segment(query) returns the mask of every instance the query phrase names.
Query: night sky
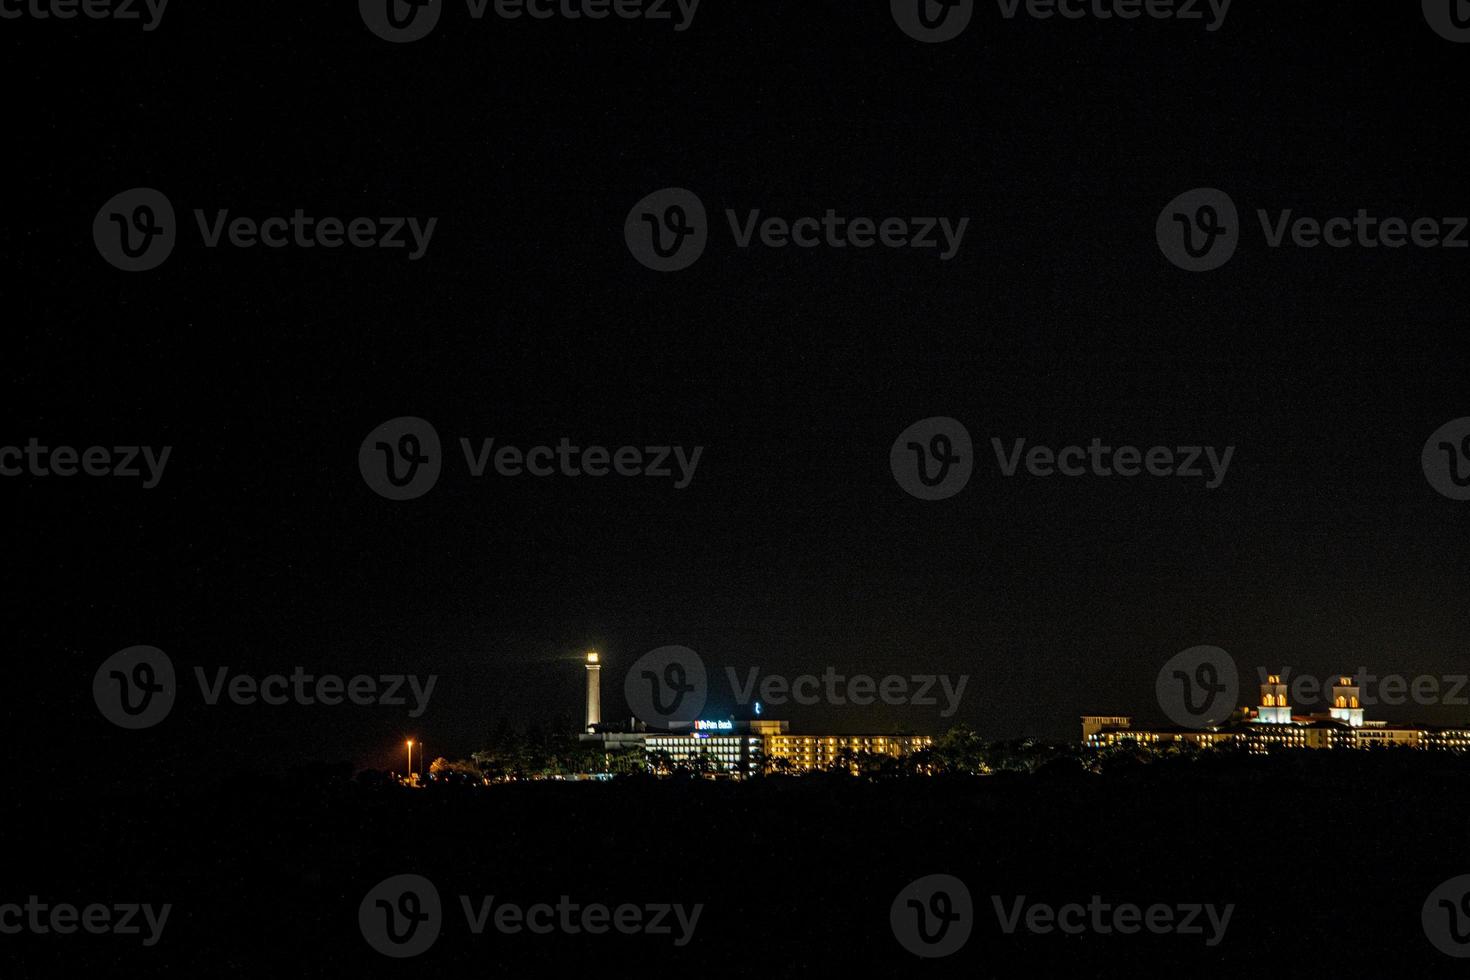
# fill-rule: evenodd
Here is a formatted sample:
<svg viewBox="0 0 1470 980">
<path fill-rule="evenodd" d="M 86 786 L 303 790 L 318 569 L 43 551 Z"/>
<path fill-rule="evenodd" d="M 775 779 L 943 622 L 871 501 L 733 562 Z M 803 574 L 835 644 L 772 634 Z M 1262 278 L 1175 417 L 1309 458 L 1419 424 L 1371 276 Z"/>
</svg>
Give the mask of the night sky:
<svg viewBox="0 0 1470 980">
<path fill-rule="evenodd" d="M 468 755 L 499 721 L 574 725 L 581 719 L 583 650 L 604 651 L 604 715 L 622 713 L 622 665 L 665 643 L 693 647 L 714 670 L 711 711 L 728 706 L 723 665 L 782 673 L 969 674 L 961 710 L 831 707 L 781 711 L 797 731 L 938 731 L 962 721 L 991 737 L 1075 738 L 1081 712 L 1156 714 L 1154 676 L 1165 659 L 1196 643 L 1224 646 L 1254 682 L 1255 666 L 1441 674 L 1467 670 L 1470 505 L 1437 495 L 1418 462 L 1430 432 L 1469 413 L 1466 249 L 1268 249 L 1254 210 L 1416 217 L 1466 215 L 1467 47 L 1438 38 L 1413 3 L 1238 3 L 1217 33 L 1196 23 L 1005 20 L 987 2 L 962 38 L 926 46 L 899 32 L 884 2 L 707 3 L 687 32 L 648 22 L 471 21 L 457 4 L 425 41 L 393 46 L 369 34 L 350 5 L 178 5 L 155 32 L 91 21 L 0 23 L 11 189 L 0 234 L 6 258 L 5 445 L 171 445 L 172 457 L 156 490 L 118 479 L 4 478 L 12 679 L 1 701 L 25 739 L 27 770 L 53 775 L 85 755 L 121 782 L 234 757 L 253 767 L 325 759 L 388 767 L 408 734 L 428 741 L 430 754 Z M 192 669 L 287 673 L 298 664 L 313 672 L 440 675 L 423 719 L 393 708 L 204 706 Z M 191 209 L 264 217 L 300 208 L 317 215 L 439 217 L 429 252 L 204 248 Z M 1036 443 L 1236 446 L 1226 480 L 998 477 L 990 438 Z M 468 478 L 458 438 L 505 443 L 705 447 L 693 483 L 627 478 Z M 962 251 L 735 248 L 724 209 L 783 216 L 969 217 Z M 102 659 L 134 643 L 163 648 L 182 674 L 179 705 L 157 729 L 125 733 L 99 717 L 89 685 Z M 161 269 L 126 275 L 97 255 L 90 222 L 110 196 L 137 185 L 163 189 L 180 214 L 180 244 Z M 1168 264 L 1153 237 L 1161 208 L 1201 185 L 1225 189 L 1242 209 L 1245 241 L 1222 270 L 1192 275 Z M 632 204 L 670 185 L 692 189 L 710 210 L 710 247 L 689 270 L 659 275 L 637 264 L 622 237 Z M 449 455 L 438 486 L 418 500 L 392 503 L 365 486 L 356 453 L 372 428 L 401 415 L 432 421 Z M 981 459 L 967 489 L 946 501 L 921 502 L 896 485 L 887 454 L 901 430 L 932 415 L 963 421 Z M 1385 716 L 1463 721 L 1461 708 Z"/>
</svg>

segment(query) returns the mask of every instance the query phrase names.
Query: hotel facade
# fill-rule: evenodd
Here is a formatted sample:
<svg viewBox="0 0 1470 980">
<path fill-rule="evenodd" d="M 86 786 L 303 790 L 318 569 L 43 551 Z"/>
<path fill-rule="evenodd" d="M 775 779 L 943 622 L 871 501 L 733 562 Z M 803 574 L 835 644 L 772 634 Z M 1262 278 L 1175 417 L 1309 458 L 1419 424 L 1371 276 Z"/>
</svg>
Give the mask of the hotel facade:
<svg viewBox="0 0 1470 980">
<path fill-rule="evenodd" d="M 1130 744 L 1146 749 L 1163 750 L 1173 746 L 1207 748 L 1236 742 L 1251 751 L 1268 752 L 1274 748 L 1317 749 L 1362 749 L 1396 747 L 1433 751 L 1470 752 L 1470 725 L 1445 727 L 1394 723 L 1365 719 L 1359 689 L 1350 676 L 1339 676 L 1332 690 L 1330 711 L 1306 715 L 1293 714 L 1286 686 L 1279 675 L 1269 675 L 1261 686 L 1258 705 L 1244 708 L 1222 725 L 1197 728 L 1135 726 L 1128 715 L 1082 715 L 1082 742 L 1087 748 L 1100 749 Z"/>
<path fill-rule="evenodd" d="M 579 737 L 580 744 L 612 753 L 641 750 L 653 765 L 696 767 L 738 778 L 765 772 L 800 772 L 830 768 L 849 755 L 867 754 L 897 758 L 933 747 L 934 736 L 913 734 L 824 734 L 792 734 L 787 720 L 749 719 L 695 720 L 687 730 L 651 731 L 635 721 L 609 726 L 601 723 L 599 654 L 587 654 L 587 709 L 583 732 Z"/>
</svg>

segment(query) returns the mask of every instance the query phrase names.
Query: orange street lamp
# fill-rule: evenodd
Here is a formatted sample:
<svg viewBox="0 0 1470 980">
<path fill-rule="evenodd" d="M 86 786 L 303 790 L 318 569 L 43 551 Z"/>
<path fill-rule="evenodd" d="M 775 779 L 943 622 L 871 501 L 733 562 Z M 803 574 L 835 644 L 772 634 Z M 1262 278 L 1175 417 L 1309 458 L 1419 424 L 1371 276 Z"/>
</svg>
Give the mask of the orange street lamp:
<svg viewBox="0 0 1470 980">
<path fill-rule="evenodd" d="M 407 779 L 411 779 L 412 773 L 412 755 L 413 739 L 407 740 L 408 764 Z"/>
</svg>

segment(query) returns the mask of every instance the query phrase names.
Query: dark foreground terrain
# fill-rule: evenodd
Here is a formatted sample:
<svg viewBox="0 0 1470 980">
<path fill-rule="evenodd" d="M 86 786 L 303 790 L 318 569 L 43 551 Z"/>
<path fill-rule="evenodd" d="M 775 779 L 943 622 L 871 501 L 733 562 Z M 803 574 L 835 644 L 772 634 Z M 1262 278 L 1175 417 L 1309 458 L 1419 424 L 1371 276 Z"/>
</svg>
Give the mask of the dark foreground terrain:
<svg viewBox="0 0 1470 980">
<path fill-rule="evenodd" d="M 6 977 L 76 976 L 95 969 L 109 976 L 826 976 L 1054 976 L 1251 975 L 1313 969 L 1351 977 L 1391 969 L 1399 976 L 1461 976 L 1465 964 L 1434 949 L 1421 926 L 1421 907 L 1437 884 L 1470 870 L 1470 768 L 1461 760 L 1412 754 L 1322 754 L 1162 763 L 1096 776 L 1060 766 L 1037 774 L 867 783 L 838 777 L 772 778 L 741 784 L 698 780 L 544 783 L 406 791 L 310 770 L 279 779 L 216 776 L 147 795 L 47 802 L 25 793 L 5 803 L 6 902 L 171 903 L 173 909 L 157 945 L 145 949 L 141 936 L 23 935 L 0 937 Z M 686 946 L 671 935 L 471 933 L 459 896 L 503 902 L 704 906 Z M 1089 904 L 1095 894 L 1107 903 L 1235 906 L 1222 940 L 1208 947 L 1211 926 L 1201 914 L 1201 935 L 1004 932 L 993 903 Z M 359 927 L 358 906 L 374 884 L 402 872 L 430 878 L 443 900 L 443 927 L 433 947 L 415 958 L 391 959 L 370 948 Z M 962 949 L 945 958 L 921 960 L 901 947 L 890 924 L 890 904 L 911 881 L 938 872 L 961 878 L 973 896 L 974 929 Z"/>
</svg>

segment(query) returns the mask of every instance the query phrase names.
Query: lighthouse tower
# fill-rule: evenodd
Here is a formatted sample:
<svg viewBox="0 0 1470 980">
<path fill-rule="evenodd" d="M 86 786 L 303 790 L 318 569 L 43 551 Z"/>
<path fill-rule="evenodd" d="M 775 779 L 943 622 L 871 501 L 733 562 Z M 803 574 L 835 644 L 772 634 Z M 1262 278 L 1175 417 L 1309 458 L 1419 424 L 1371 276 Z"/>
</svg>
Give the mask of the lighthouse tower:
<svg viewBox="0 0 1470 980">
<path fill-rule="evenodd" d="M 1353 728 L 1364 727 L 1364 713 L 1360 703 L 1360 689 L 1350 676 L 1340 676 L 1333 689 L 1330 713 L 1333 719 L 1344 722 Z"/>
<path fill-rule="evenodd" d="M 1292 724 L 1292 718 L 1286 685 L 1282 683 L 1279 675 L 1270 675 L 1260 687 L 1261 693 L 1261 701 L 1255 721 L 1262 724 Z"/>
<path fill-rule="evenodd" d="M 589 651 L 586 656 L 587 683 L 586 688 L 586 715 L 585 730 L 589 732 L 593 731 L 593 727 L 601 723 L 600 710 L 600 669 L 599 654 L 595 651 Z"/>
</svg>

